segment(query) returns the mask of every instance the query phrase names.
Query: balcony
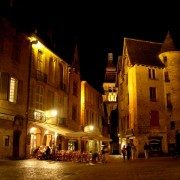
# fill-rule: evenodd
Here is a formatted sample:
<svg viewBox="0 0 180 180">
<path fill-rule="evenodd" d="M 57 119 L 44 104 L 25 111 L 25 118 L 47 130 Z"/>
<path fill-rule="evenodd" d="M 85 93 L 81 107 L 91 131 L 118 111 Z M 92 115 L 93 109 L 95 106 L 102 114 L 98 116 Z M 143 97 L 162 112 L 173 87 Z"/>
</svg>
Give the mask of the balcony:
<svg viewBox="0 0 180 180">
<path fill-rule="evenodd" d="M 35 77 L 37 81 L 41 81 L 42 82 L 47 83 L 47 74 L 44 73 L 38 70 L 36 70 Z"/>
</svg>

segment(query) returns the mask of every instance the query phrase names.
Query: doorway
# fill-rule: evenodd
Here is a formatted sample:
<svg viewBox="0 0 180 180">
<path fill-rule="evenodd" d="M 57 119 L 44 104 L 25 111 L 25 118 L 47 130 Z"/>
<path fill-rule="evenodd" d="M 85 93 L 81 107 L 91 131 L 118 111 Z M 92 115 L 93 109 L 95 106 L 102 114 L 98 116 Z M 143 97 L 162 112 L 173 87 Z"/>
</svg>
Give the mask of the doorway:
<svg viewBox="0 0 180 180">
<path fill-rule="evenodd" d="M 13 132 L 13 158 L 16 158 L 14 159 L 19 158 L 19 144 L 21 132 L 22 131 L 16 130 Z"/>
</svg>

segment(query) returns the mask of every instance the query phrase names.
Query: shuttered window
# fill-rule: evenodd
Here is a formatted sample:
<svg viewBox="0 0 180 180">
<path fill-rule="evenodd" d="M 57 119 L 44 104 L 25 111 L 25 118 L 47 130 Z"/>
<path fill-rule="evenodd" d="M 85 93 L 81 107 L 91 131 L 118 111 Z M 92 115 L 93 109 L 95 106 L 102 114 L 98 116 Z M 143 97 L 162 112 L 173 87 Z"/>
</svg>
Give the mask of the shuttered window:
<svg viewBox="0 0 180 180">
<path fill-rule="evenodd" d="M 151 110 L 150 115 L 150 126 L 153 127 L 159 127 L 159 112 L 154 110 Z"/>
<path fill-rule="evenodd" d="M 10 76 L 8 73 L 4 72 L 0 72 L 0 99 L 3 100 L 4 100 L 15 103 L 17 102 L 18 90 L 18 80 L 15 78 Z"/>
<path fill-rule="evenodd" d="M 9 74 L 4 72 L 0 72 L 0 99 L 3 100 L 8 100 L 9 85 Z"/>
</svg>

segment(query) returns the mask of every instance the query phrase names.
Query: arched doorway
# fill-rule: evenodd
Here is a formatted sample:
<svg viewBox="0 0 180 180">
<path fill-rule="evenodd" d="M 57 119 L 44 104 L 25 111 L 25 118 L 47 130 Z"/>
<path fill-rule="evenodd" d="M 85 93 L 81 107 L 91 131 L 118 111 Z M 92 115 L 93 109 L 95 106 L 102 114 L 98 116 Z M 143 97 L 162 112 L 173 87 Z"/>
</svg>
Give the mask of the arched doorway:
<svg viewBox="0 0 180 180">
<path fill-rule="evenodd" d="M 19 143 L 20 139 L 21 131 L 17 130 L 16 129 L 13 133 L 13 158 L 19 158 Z"/>
<path fill-rule="evenodd" d="M 33 151 L 41 145 L 41 132 L 39 128 L 35 127 L 31 127 L 29 131 L 30 135 L 29 133 L 30 137 L 30 154 L 33 154 Z"/>
</svg>

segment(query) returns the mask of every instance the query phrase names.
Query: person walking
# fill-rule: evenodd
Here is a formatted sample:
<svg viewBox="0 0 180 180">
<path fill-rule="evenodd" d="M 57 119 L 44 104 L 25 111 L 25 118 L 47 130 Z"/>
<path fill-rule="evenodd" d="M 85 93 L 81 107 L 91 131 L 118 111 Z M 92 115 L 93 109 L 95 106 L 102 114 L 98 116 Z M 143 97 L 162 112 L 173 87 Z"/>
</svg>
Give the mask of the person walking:
<svg viewBox="0 0 180 180">
<path fill-rule="evenodd" d="M 131 147 L 132 151 L 132 160 L 136 159 L 136 154 L 137 150 L 135 145 L 133 143 Z"/>
<path fill-rule="evenodd" d="M 126 149 L 125 145 L 124 145 L 121 151 L 123 156 L 124 161 L 125 160 L 126 154 Z"/>
<path fill-rule="evenodd" d="M 144 149 L 145 159 L 148 159 L 149 155 L 149 146 L 146 142 L 144 145 Z"/>
<path fill-rule="evenodd" d="M 127 160 L 130 160 L 131 156 L 131 146 L 129 142 L 126 148 L 127 154 Z"/>
</svg>

